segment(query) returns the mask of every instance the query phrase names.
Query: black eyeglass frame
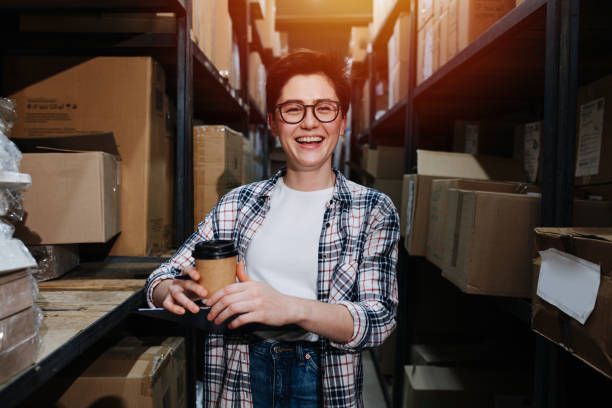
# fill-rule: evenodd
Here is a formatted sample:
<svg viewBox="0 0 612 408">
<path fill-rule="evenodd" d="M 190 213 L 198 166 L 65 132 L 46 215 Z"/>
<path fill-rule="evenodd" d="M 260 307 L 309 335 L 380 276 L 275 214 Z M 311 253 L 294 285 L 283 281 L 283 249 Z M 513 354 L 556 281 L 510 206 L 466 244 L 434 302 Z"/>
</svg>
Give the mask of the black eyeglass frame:
<svg viewBox="0 0 612 408">
<path fill-rule="evenodd" d="M 322 123 L 330 123 L 336 120 L 341 110 L 341 105 L 339 101 L 329 100 L 321 100 L 313 104 L 307 105 L 299 102 L 291 101 L 287 101 L 276 105 L 276 109 L 277 107 L 281 118 L 285 123 L 290 124 L 298 124 L 304 120 L 307 112 L 307 108 L 312 108 L 313 114 L 318 121 Z M 289 104 L 295 104 L 299 105 L 303 107 L 302 117 L 297 121 L 287 121 L 284 117 L 281 110 L 282 106 L 286 105 Z M 336 113 L 333 119 L 326 121 L 320 119 L 317 115 L 315 107 L 321 103 L 333 103 L 336 107 Z"/>
</svg>

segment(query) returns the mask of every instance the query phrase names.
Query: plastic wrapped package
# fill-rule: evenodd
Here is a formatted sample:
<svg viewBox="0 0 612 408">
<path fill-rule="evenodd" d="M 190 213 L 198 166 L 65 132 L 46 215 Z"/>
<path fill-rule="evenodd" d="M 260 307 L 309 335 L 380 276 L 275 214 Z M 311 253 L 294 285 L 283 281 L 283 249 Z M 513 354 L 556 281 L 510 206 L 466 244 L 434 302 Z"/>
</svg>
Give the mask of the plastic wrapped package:
<svg viewBox="0 0 612 408">
<path fill-rule="evenodd" d="M 0 219 L 0 240 L 6 240 L 12 238 L 13 235 L 15 231 L 15 227 L 12 224 Z"/>
<path fill-rule="evenodd" d="M 23 205 L 23 191 L 27 190 L 31 185 L 31 175 L 7 171 L 0 171 L 0 220 L 6 223 L 14 226 L 22 221 L 25 213 Z M 12 233 L 15 229 L 7 229 L 4 225 L 0 227 L 0 239 L 7 239 L 12 237 Z"/>
<path fill-rule="evenodd" d="M 29 245 L 28 249 L 36 261 L 38 266 L 31 269 L 33 276 L 37 282 L 44 281 L 60 277 L 75 267 L 79 265 L 78 245 L 73 244 L 71 245 Z"/>
<path fill-rule="evenodd" d="M 21 159 L 22 156 L 20 151 L 14 143 L 9 139 L 9 135 L 17 116 L 15 100 L 6 98 L 0 98 L 0 171 L 5 171 L 18 172 Z"/>
<path fill-rule="evenodd" d="M 24 269 L 0 275 L 0 319 L 3 319 L 13 314 L 32 306 L 38 295 L 38 287 L 31 273 L 28 269 Z"/>
<path fill-rule="evenodd" d="M 42 340 L 40 334 L 40 328 L 42 324 L 43 314 L 41 310 L 37 305 L 34 304 L 29 307 L 6 318 L 0 320 L 0 384 L 4 382 L 18 373 L 36 362 L 37 357 L 42 345 Z"/>
</svg>

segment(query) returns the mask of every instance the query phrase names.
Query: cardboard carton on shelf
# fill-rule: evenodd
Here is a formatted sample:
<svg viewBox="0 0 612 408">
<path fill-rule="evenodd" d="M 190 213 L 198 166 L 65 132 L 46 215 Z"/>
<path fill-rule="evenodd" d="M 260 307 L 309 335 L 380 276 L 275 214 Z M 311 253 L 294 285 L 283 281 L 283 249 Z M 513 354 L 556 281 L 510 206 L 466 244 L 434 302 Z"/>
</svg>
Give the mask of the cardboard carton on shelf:
<svg viewBox="0 0 612 408">
<path fill-rule="evenodd" d="M 163 225 L 165 210 L 161 204 L 170 202 L 164 195 L 170 190 L 161 186 L 166 180 L 164 173 L 169 159 L 173 154 L 173 149 L 167 149 L 164 110 L 165 75 L 160 65 L 150 57 L 97 57 L 93 58 L 54 56 L 16 56 L 5 59 L 4 76 L 8 94 L 17 100 L 19 116 L 12 133 L 13 138 L 41 138 L 92 133 L 113 132 L 122 161 L 121 174 L 121 234 L 113 245 L 110 256 L 146 256 L 162 251 L 165 240 L 162 234 L 170 229 Z"/>
<path fill-rule="evenodd" d="M 434 55 L 434 30 L 433 21 L 429 20 L 422 28 L 420 28 L 417 34 L 417 75 L 416 80 L 417 86 L 429 78 L 434 72 L 434 63 L 433 59 Z"/>
<path fill-rule="evenodd" d="M 566 349 L 572 354 L 612 380 L 612 342 L 610 305 L 612 301 L 612 228 L 536 228 L 535 257 L 533 261 L 533 284 L 531 329 Z M 584 262 L 592 263 L 592 270 L 599 279 L 599 284 L 595 294 L 594 307 L 583 324 L 556 306 L 546 301 L 538 295 L 541 270 L 543 262 L 539 251 L 545 251 L 551 249 L 559 250 L 563 259 L 564 269 L 558 271 L 563 275 L 556 278 L 564 281 L 569 278 L 572 299 L 582 298 L 586 294 L 579 294 L 576 286 L 571 279 L 582 275 Z M 568 300 L 559 295 L 560 304 L 568 304 Z M 559 269 L 556 267 L 548 270 L 548 276 Z M 590 298 L 592 292 L 586 295 Z M 579 277 L 580 282 L 585 280 Z"/>
<path fill-rule="evenodd" d="M 475 368 L 408 365 L 404 369 L 404 395 L 403 402 L 405 407 L 420 407 L 425 408 L 444 407 L 448 406 L 466 408 L 494 407 L 497 396 L 504 395 L 517 395 L 524 394 L 528 389 L 524 373 L 507 370 L 499 370 Z"/>
<path fill-rule="evenodd" d="M 457 52 L 461 52 L 465 48 L 478 37 L 515 7 L 515 0 L 457 0 L 457 30 L 456 34 L 457 48 Z"/>
<path fill-rule="evenodd" d="M 431 189 L 433 180 L 442 178 L 463 178 L 481 180 L 498 180 L 523 181 L 523 174 L 520 162 L 510 159 L 488 156 L 478 156 L 462 153 L 441 152 L 421 150 L 417 150 L 417 173 L 404 175 L 402 193 L 402 203 L 400 212 L 401 226 L 401 232 L 405 239 L 405 245 L 408 252 L 414 256 L 426 256 L 426 251 Z"/>
<path fill-rule="evenodd" d="M 612 153 L 612 76 L 608 76 L 578 89 L 578 112 L 576 154 L 575 184 L 579 186 L 587 185 L 610 184 L 612 180 L 612 161 L 608 159 Z"/>
<path fill-rule="evenodd" d="M 0 341 L 0 384 L 1 384 L 35 362 L 38 350 L 38 309 L 32 306 L 28 307 L 0 320 L 0 332 L 2 335 L 2 341 Z"/>
<path fill-rule="evenodd" d="M 446 208 L 446 215 L 441 211 L 436 214 L 441 216 L 437 221 L 431 218 L 429 231 L 435 234 L 427 239 L 432 245 L 429 252 L 442 258 L 442 275 L 466 293 L 527 298 L 531 296 L 531 256 L 533 245 L 533 229 L 540 224 L 541 199 L 535 186 L 507 183 L 474 182 L 465 180 L 435 180 L 433 184 L 432 203 L 434 195 L 439 194 L 441 208 Z M 612 202 L 592 202 L 584 200 L 574 200 L 574 226 L 612 226 Z M 437 261 L 439 257 L 429 257 Z"/>
<path fill-rule="evenodd" d="M 35 153 L 24 153 L 21 162 L 21 170 L 32 176 L 32 186 L 24 195 L 23 203 L 25 214 L 23 221 L 16 226 L 15 236 L 27 244 L 34 245 L 92 243 L 105 243 L 121 231 L 120 206 L 120 161 L 112 133 L 98 135 L 72 136 L 60 138 L 32 139 L 16 141 L 23 151 L 39 151 Z"/>
<path fill-rule="evenodd" d="M 185 366 L 185 347 L 183 339 L 178 337 L 171 337 L 163 339 L 149 338 L 142 339 L 129 337 L 123 339 L 117 344 L 104 352 L 76 378 L 56 403 L 57 408 L 82 408 L 96 406 L 110 400 L 115 402 L 116 406 L 151 408 L 162 406 L 175 407 L 185 406 L 186 391 Z"/>
<path fill-rule="evenodd" d="M 243 176 L 243 135 L 225 126 L 195 126 L 193 131 L 194 141 L 194 217 L 195 228 L 199 224 L 224 194 L 241 185 Z"/>
<path fill-rule="evenodd" d="M 374 178 L 387 179 L 394 179 L 401 180 L 404 170 L 404 161 L 405 151 L 404 147 L 388 146 L 378 146 L 374 149 L 364 146 L 362 161 L 363 169 Z"/>
<path fill-rule="evenodd" d="M 514 156 L 516 129 L 516 123 L 481 121 L 468 121 L 458 120 L 454 122 L 453 149 L 456 152 L 461 152 L 473 154 L 498 156 L 510 158 Z"/>
</svg>

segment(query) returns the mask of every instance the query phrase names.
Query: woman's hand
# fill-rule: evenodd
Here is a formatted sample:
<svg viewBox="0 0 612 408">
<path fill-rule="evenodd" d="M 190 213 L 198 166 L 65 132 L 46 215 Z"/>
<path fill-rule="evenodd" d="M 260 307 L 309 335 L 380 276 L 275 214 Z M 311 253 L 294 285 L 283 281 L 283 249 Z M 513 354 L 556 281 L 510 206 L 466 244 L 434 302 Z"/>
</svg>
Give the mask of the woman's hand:
<svg viewBox="0 0 612 408">
<path fill-rule="evenodd" d="M 183 269 L 183 274 L 188 274 L 192 280 L 167 279 L 163 281 L 156 286 L 153 295 L 154 301 L 156 305 L 161 304 L 161 306 L 171 312 L 179 315 L 183 315 L 186 308 L 193 313 L 198 313 L 201 308 L 192 301 L 194 299 L 207 297 L 207 290 L 197 283 L 200 278 L 199 273 L 194 268 L 188 267 Z"/>
<path fill-rule="evenodd" d="M 251 281 L 246 273 L 243 262 L 238 262 L 237 267 L 237 275 L 239 282 L 225 287 L 217 291 L 206 301 L 206 305 L 211 307 L 207 317 L 209 321 L 214 320 L 215 324 L 220 324 L 234 315 L 239 315 L 228 326 L 231 330 L 245 324 L 254 322 L 266 324 L 272 326 L 280 326 L 294 322 L 293 313 L 295 307 L 294 302 L 295 298 L 282 294 L 263 282 Z"/>
</svg>

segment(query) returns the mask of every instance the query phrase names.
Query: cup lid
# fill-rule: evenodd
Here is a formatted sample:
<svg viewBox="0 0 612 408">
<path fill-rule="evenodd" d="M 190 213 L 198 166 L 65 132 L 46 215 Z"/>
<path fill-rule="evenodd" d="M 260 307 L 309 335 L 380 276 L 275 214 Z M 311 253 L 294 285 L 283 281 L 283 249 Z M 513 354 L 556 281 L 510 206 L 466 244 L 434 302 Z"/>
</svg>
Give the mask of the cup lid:
<svg viewBox="0 0 612 408">
<path fill-rule="evenodd" d="M 236 256 L 238 252 L 234 245 L 233 241 L 229 240 L 211 240 L 197 243 L 191 255 L 196 259 L 215 259 L 226 258 Z"/>
</svg>

